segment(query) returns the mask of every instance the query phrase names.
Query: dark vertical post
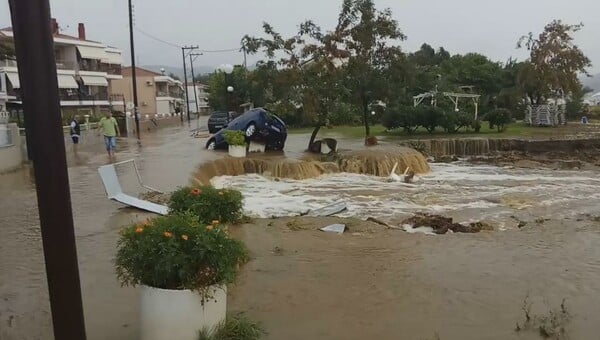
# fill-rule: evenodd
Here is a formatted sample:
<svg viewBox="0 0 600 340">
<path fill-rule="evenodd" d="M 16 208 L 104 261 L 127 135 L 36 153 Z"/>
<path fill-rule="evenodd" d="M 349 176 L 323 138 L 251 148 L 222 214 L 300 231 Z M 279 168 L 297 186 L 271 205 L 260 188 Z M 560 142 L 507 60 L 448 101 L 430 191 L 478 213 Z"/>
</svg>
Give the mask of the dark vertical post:
<svg viewBox="0 0 600 340">
<path fill-rule="evenodd" d="M 196 56 L 201 54 L 190 54 L 190 64 L 191 70 L 192 82 L 194 89 L 194 100 L 196 108 L 196 113 L 198 116 L 199 118 L 199 110 L 197 93 L 195 81 L 195 77 L 193 65 L 193 61 L 192 56 Z"/>
<path fill-rule="evenodd" d="M 134 44 L 133 19 L 132 0 L 128 0 L 129 18 L 130 40 L 131 65 L 132 73 L 133 98 L 134 104 L 134 116 L 136 128 L 136 134 L 138 139 L 141 139 L 140 132 L 138 106 L 137 84 L 136 73 L 135 51 Z"/>
<path fill-rule="evenodd" d="M 86 339 L 74 229 L 64 142 L 60 111 L 58 86 L 52 34 L 50 28 L 50 11 L 49 0 L 9 0 L 23 101 L 23 106 L 26 113 L 25 118 L 33 159 L 40 222 L 54 334 L 56 340 Z"/>
<path fill-rule="evenodd" d="M 230 103 L 230 94 L 228 90 L 229 84 L 229 76 L 227 72 L 224 72 L 224 80 L 225 84 L 224 89 L 225 96 L 224 98 L 225 110 L 228 114 L 229 113 L 231 104 Z"/>
<path fill-rule="evenodd" d="M 182 47 L 183 68 L 184 74 L 184 84 L 185 92 L 186 104 L 187 112 L 188 124 L 190 120 L 189 111 L 189 98 L 187 82 L 187 71 L 186 66 L 185 53 L 186 47 Z M 181 122 L 183 122 L 183 116 L 181 116 Z"/>
</svg>

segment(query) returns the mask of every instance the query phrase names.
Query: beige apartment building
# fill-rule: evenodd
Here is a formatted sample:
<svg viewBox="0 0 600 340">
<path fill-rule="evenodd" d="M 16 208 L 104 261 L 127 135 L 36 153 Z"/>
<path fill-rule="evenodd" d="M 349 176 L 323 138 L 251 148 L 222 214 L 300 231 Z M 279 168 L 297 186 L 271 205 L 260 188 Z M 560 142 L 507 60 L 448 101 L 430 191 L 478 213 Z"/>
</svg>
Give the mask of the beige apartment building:
<svg viewBox="0 0 600 340">
<path fill-rule="evenodd" d="M 54 45 L 61 110 L 64 117 L 80 114 L 98 115 L 103 111 L 111 110 L 113 105 L 113 99 L 110 95 L 113 81 L 121 79 L 122 56 L 120 50 L 87 38 L 85 24 L 79 23 L 77 29 L 77 35 L 69 35 L 64 33 L 56 20 L 52 19 L 51 25 L 54 41 Z M 0 110 L 14 119 L 14 115 L 20 116 L 19 112 L 22 112 L 22 102 L 18 72 L 18 66 L 16 60 L 0 60 Z M 12 42 L 13 36 L 12 28 L 0 28 L 0 39 L 5 41 Z"/>
<path fill-rule="evenodd" d="M 138 111 L 143 118 L 147 115 L 152 117 L 156 115 L 162 116 L 173 115 L 177 113 L 182 113 L 185 111 L 184 104 L 184 99 L 183 86 L 181 82 L 166 75 L 141 68 L 136 66 L 137 93 L 138 95 Z M 126 67 L 122 69 L 122 79 L 113 81 L 111 88 L 111 96 L 124 98 L 126 111 L 131 111 L 126 107 L 132 107 L 133 103 L 133 92 L 132 67 Z"/>
</svg>

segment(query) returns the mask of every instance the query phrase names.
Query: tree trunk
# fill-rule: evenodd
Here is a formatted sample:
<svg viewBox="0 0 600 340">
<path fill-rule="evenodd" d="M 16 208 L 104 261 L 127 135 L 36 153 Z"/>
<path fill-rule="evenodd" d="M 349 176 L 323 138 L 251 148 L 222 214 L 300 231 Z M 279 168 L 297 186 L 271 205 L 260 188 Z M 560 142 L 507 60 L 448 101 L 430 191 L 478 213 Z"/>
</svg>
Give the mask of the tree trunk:
<svg viewBox="0 0 600 340">
<path fill-rule="evenodd" d="M 370 128 L 368 120 L 369 117 L 368 112 L 368 100 L 365 98 L 363 98 L 363 115 L 365 130 L 365 137 L 369 137 L 370 135 Z"/>
<path fill-rule="evenodd" d="M 308 150 L 311 150 L 311 147 L 314 142 L 319 131 L 321 127 L 321 125 L 317 125 L 313 130 L 313 131 L 310 138 L 308 145 Z"/>
</svg>

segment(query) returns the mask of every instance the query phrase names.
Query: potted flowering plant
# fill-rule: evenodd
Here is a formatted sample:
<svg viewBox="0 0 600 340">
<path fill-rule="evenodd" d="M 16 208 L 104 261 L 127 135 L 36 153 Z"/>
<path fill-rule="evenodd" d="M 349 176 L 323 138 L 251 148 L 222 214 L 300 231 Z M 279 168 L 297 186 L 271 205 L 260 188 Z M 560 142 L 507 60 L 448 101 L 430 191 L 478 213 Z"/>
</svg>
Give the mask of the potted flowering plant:
<svg viewBox="0 0 600 340">
<path fill-rule="evenodd" d="M 241 193 L 237 190 L 223 189 L 217 189 L 211 186 L 200 186 L 196 187 L 182 187 L 172 193 L 169 202 L 170 212 L 175 213 L 192 212 L 198 219 L 202 223 L 211 223 L 216 220 L 222 223 L 236 223 L 242 218 L 243 198 Z"/>
<path fill-rule="evenodd" d="M 193 213 L 184 213 L 159 217 L 140 224 L 132 225 L 121 231 L 115 264 L 117 275 L 123 285 L 141 286 L 141 340 L 183 339 L 196 340 L 200 329 L 212 329 L 225 320 L 226 312 L 226 285 L 234 282 L 239 271 L 239 264 L 247 260 L 247 251 L 242 243 L 229 237 L 225 229 L 216 221 L 208 225 L 201 223 Z"/>
<path fill-rule="evenodd" d="M 228 145 L 229 156 L 240 158 L 246 157 L 247 146 L 245 133 L 242 131 L 226 130 L 224 133 L 225 142 L 226 141 Z"/>
</svg>

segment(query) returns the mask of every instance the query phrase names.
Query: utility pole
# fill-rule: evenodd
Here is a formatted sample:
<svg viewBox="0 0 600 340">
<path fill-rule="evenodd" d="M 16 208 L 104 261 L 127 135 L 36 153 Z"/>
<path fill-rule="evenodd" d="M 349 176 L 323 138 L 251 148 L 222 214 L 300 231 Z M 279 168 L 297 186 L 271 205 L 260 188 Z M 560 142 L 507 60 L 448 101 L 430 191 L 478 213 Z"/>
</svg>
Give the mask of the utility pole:
<svg viewBox="0 0 600 340">
<path fill-rule="evenodd" d="M 135 54 L 134 43 L 133 20 L 133 15 L 132 0 L 128 0 L 129 19 L 130 39 L 131 66 L 132 70 L 132 82 L 133 90 L 134 112 L 134 116 L 136 128 L 136 133 L 138 140 L 141 138 L 140 135 L 139 116 L 138 109 L 137 81 L 136 76 L 136 69 Z"/>
<path fill-rule="evenodd" d="M 190 56 L 190 61 L 191 71 L 192 81 L 194 88 L 194 96 L 195 100 L 196 112 L 199 119 L 199 109 L 197 93 L 195 81 L 195 76 L 194 71 L 193 62 L 196 58 L 191 59 L 193 56 L 196 57 L 204 55 L 201 53 L 191 53 Z"/>
<path fill-rule="evenodd" d="M 182 49 L 183 68 L 184 70 L 184 79 L 185 95 L 186 99 L 187 115 L 188 125 L 190 122 L 190 117 L 189 98 L 187 82 L 187 78 L 186 59 L 186 50 L 194 51 L 192 50 L 197 49 L 198 49 L 198 46 L 183 46 Z M 181 116 L 181 122 L 183 122 L 183 116 Z"/>
<path fill-rule="evenodd" d="M 42 239 L 54 336 L 56 340 L 86 339 L 73 219 L 60 106 L 53 37 L 50 27 L 50 9 L 49 0 L 9 0 L 19 75 L 21 86 L 26 127 L 32 155 Z"/>
</svg>

